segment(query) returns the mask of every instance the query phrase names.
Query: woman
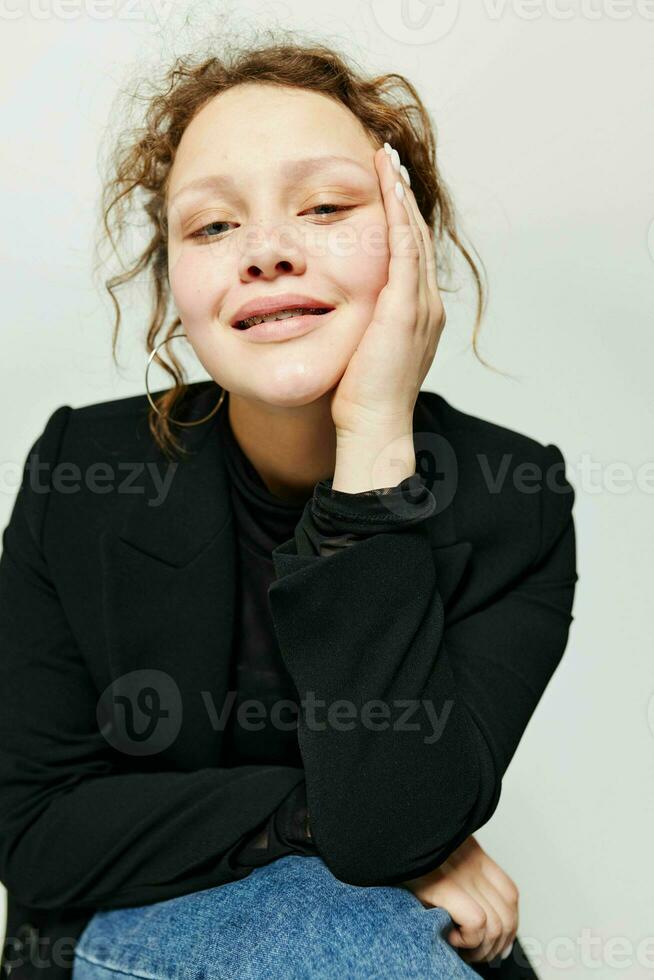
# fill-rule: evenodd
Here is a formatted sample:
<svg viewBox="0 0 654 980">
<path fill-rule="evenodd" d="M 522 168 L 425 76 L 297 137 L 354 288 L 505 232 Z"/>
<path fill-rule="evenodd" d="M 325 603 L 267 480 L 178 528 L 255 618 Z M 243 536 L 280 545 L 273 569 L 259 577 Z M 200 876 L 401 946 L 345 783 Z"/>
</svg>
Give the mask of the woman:
<svg viewBox="0 0 654 980">
<path fill-rule="evenodd" d="M 187 385 L 169 344 L 173 389 L 144 395 L 54 412 L 32 449 L 3 544 L 0 574 L 2 665 L 1 878 L 9 892 L 9 911 L 3 965 L 11 976 L 85 980 L 122 977 L 534 977 L 518 941 L 518 888 L 472 836 L 497 809 L 503 775 L 566 645 L 576 578 L 572 490 L 558 448 L 465 414 L 422 387 L 445 323 L 435 258 L 449 238 L 468 261 L 483 300 L 478 271 L 456 235 L 453 208 L 436 166 L 433 134 L 419 96 L 399 75 L 367 80 L 325 48 L 272 45 L 232 59 L 177 63 L 148 109 L 146 129 L 118 154 L 116 175 L 105 197 L 105 222 L 142 193 L 153 236 L 141 256 L 109 289 L 147 269 L 156 292 L 147 366 L 179 327 L 213 380 Z M 171 294 L 179 316 L 159 339 Z M 394 84 L 411 97 L 403 107 L 388 98 Z"/>
</svg>

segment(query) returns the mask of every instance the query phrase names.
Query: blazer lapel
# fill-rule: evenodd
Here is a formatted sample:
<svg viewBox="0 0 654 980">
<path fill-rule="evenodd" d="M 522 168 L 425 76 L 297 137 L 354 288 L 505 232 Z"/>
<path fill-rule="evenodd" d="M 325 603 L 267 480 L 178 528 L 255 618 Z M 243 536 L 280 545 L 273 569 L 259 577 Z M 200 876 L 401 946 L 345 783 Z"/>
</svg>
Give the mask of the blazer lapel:
<svg viewBox="0 0 654 980">
<path fill-rule="evenodd" d="M 101 534 L 104 616 L 115 702 L 124 704 L 124 698 L 143 709 L 141 717 L 134 716 L 131 729 L 123 733 L 128 719 L 114 718 L 113 738 L 127 754 L 157 754 L 157 764 L 173 759 L 176 766 L 196 768 L 200 759 L 217 766 L 222 737 L 211 711 L 211 704 L 220 716 L 228 688 L 235 606 L 235 538 L 227 478 L 216 421 L 219 413 L 201 426 L 174 431 L 183 433 L 179 440 L 192 455 L 169 463 L 149 438 L 141 481 L 120 499 L 118 528 Z M 149 740 L 145 744 L 132 737 L 132 729 L 146 730 L 150 712 L 169 710 L 168 722 L 160 727 L 162 744 Z M 187 420 L 204 416 L 215 403 L 216 387 L 212 384 L 193 393 L 192 411 Z"/>
</svg>

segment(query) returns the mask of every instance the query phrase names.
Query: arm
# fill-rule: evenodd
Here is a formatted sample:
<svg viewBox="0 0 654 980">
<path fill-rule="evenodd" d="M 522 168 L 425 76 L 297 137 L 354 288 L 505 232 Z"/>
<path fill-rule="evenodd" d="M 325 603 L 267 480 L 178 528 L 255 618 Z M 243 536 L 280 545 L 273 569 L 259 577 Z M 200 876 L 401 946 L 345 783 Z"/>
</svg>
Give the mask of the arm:
<svg viewBox="0 0 654 980">
<path fill-rule="evenodd" d="M 425 489 L 420 478 L 415 475 L 396 486 L 350 493 L 333 490 L 333 479 L 321 480 L 315 489 L 315 498 L 319 506 L 308 512 L 295 530 L 301 539 L 300 549 L 303 553 L 329 556 L 377 532 L 380 526 L 390 526 L 387 519 L 391 518 L 395 527 L 406 526 L 434 511 L 434 498 Z M 235 862 L 240 866 L 253 867 L 268 863 L 287 853 L 310 855 L 318 853 L 312 838 L 306 796 L 306 784 L 303 780 L 282 803 L 263 828 L 246 841 Z M 351 515 L 349 519 L 343 518 L 340 507 L 345 502 Z M 393 507 L 392 514 L 384 501 L 390 500 Z"/>
<path fill-rule="evenodd" d="M 302 769 L 282 766 L 251 765 L 228 768 L 210 767 L 194 771 L 129 771 L 98 730 L 96 711 L 99 696 L 62 609 L 41 546 L 47 527 L 48 493 L 38 493 L 24 479 L 4 534 L 0 570 L 0 879 L 11 894 L 26 905 L 44 909 L 68 906 L 115 908 L 164 900 L 247 876 L 248 871 L 233 864 L 234 854 L 245 838 L 264 822 L 305 776 Z M 33 448 L 41 458 L 55 462 L 66 412 L 59 408 Z"/>
<path fill-rule="evenodd" d="M 563 493 L 543 484 L 541 491 L 541 547 L 521 582 L 447 628 L 425 521 L 401 528 L 389 528 L 325 558 L 309 553 L 306 531 L 299 527 L 294 542 L 273 550 L 277 579 L 269 589 L 270 607 L 284 660 L 296 684 L 303 706 L 297 731 L 304 762 L 312 830 L 319 851 L 336 877 L 357 885 L 395 884 L 422 875 L 443 863 L 463 841 L 489 820 L 499 801 L 501 781 L 528 722 L 566 647 L 576 578 L 572 486 L 562 480 Z M 543 469 L 563 461 L 557 446 L 544 450 Z M 327 709 L 342 698 L 351 706 L 329 724 Z M 383 702 L 372 723 L 362 708 L 369 701 Z M 413 711 L 401 727 L 400 720 L 405 708 Z"/>
</svg>

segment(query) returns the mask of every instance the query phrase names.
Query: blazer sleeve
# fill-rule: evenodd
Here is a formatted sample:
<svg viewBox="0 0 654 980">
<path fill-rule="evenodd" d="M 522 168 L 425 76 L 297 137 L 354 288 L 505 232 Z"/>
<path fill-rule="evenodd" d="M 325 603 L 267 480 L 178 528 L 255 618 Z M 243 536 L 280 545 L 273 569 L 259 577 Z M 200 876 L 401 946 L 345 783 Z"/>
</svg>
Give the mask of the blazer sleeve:
<svg viewBox="0 0 654 980">
<path fill-rule="evenodd" d="M 297 687 L 302 707 L 298 722 L 298 738 L 304 764 L 311 829 L 318 851 L 338 879 L 361 886 L 396 884 L 438 868 L 464 840 L 490 819 L 499 801 L 502 777 L 567 644 L 577 573 L 572 487 L 563 476 L 555 487 L 546 479 L 540 488 L 541 544 L 526 574 L 510 588 L 447 627 L 425 520 L 376 523 L 380 531 L 324 557 L 312 546 L 315 502 L 306 508 L 293 540 L 273 550 L 276 578 L 269 590 L 269 601 L 282 655 Z M 543 447 L 543 472 L 565 466 L 558 446 Z"/>
<path fill-rule="evenodd" d="M 250 872 L 232 861 L 242 842 L 273 813 L 305 777 L 302 768 L 268 765 L 248 765 L 229 768 L 208 767 L 192 771 L 125 771 L 99 730 L 96 715 L 98 695 L 63 611 L 42 547 L 47 528 L 49 494 L 37 491 L 27 476 L 27 464 L 2 541 L 3 551 L 0 560 L 0 878 L 10 894 L 29 907 L 51 909 L 63 907 L 118 908 L 164 900 L 245 877 Z M 54 464 L 70 407 L 56 409 L 30 451 Z"/>
<path fill-rule="evenodd" d="M 394 527 L 408 526 L 435 510 L 435 500 L 415 474 L 395 487 L 380 488 L 350 494 L 334 490 L 332 478 L 318 482 L 314 490 L 311 510 L 299 524 L 296 532 L 299 553 L 327 556 L 362 540 L 392 522 Z M 264 847 L 259 841 L 260 831 L 245 842 L 236 859 L 237 864 L 250 867 L 259 866 L 288 853 L 314 855 L 318 853 L 312 838 L 306 795 L 306 784 L 303 780 L 268 820 L 265 829 L 268 844 Z"/>
</svg>

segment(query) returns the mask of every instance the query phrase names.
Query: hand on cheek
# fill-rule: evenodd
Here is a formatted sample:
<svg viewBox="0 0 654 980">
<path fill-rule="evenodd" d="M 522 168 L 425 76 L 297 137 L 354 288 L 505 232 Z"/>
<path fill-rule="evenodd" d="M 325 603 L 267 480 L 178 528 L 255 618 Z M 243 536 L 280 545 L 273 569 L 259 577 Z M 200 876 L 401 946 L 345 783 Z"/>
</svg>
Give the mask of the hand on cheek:
<svg viewBox="0 0 654 980">
<path fill-rule="evenodd" d="M 446 318 L 436 279 L 435 259 L 430 231 L 420 213 L 410 186 L 409 176 L 396 151 L 385 143 L 374 156 L 387 223 L 389 258 L 387 282 L 379 293 L 372 317 L 335 391 L 331 405 L 332 416 L 337 432 L 349 440 L 378 432 L 385 426 L 399 430 L 403 424 L 410 431 L 414 406 L 423 381 L 433 361 Z"/>
</svg>

